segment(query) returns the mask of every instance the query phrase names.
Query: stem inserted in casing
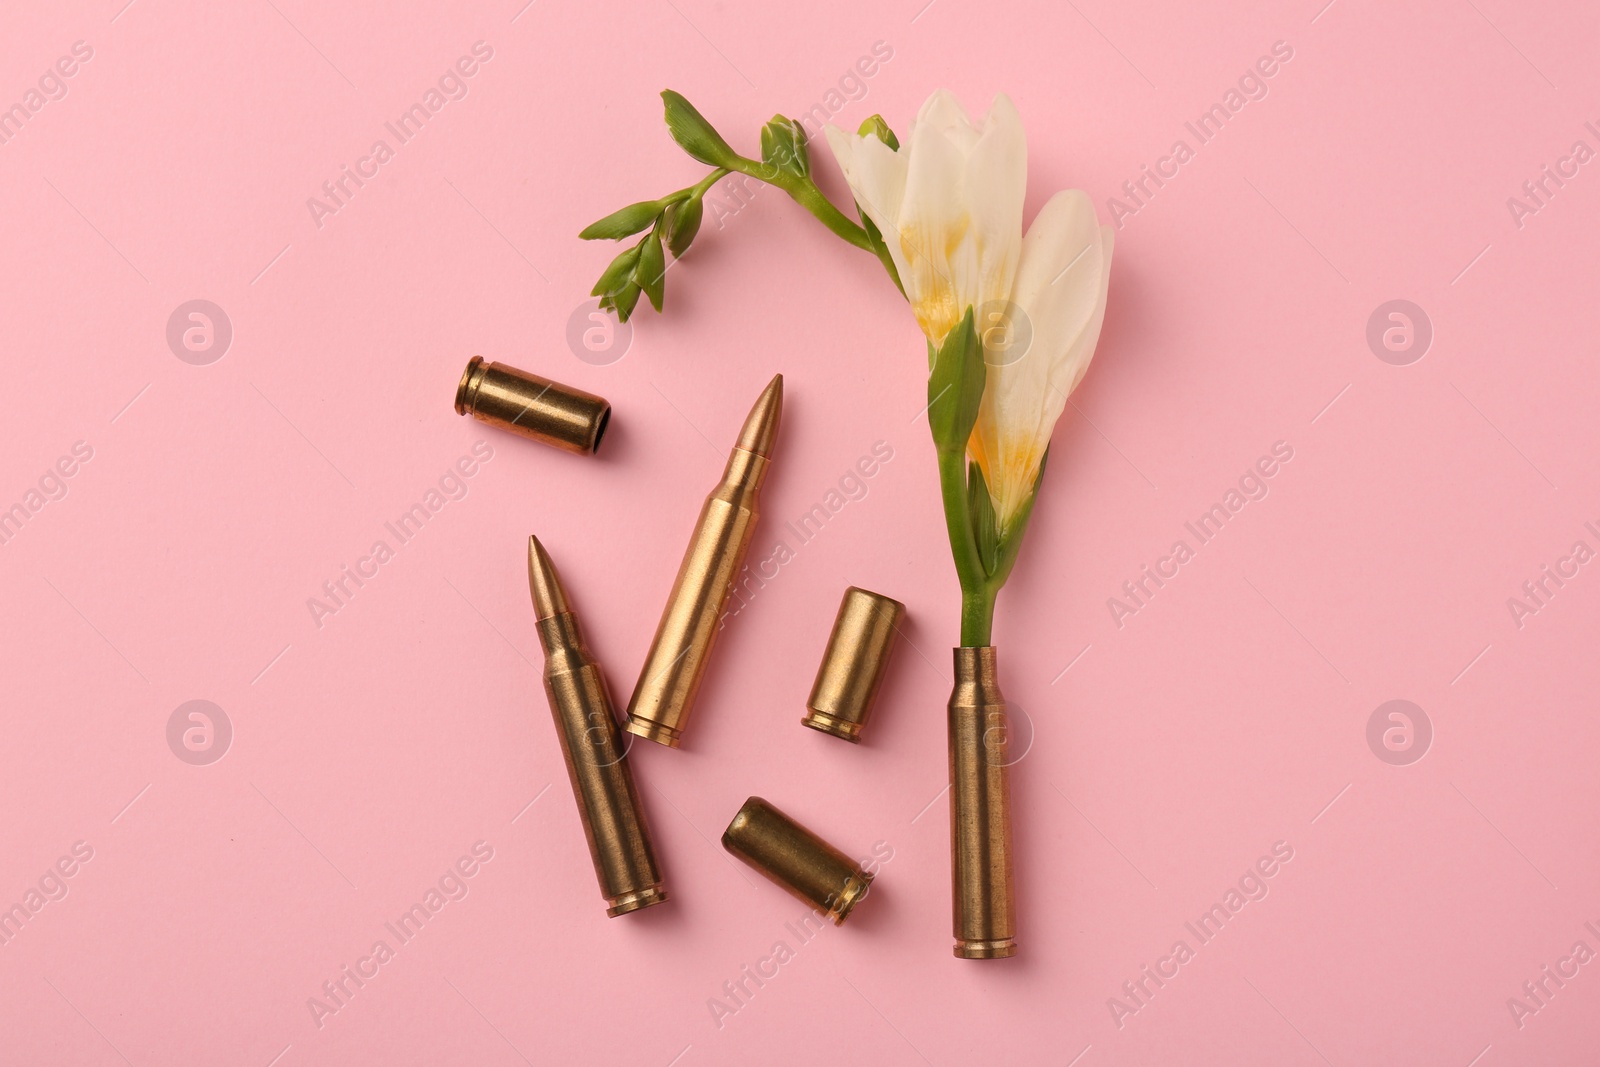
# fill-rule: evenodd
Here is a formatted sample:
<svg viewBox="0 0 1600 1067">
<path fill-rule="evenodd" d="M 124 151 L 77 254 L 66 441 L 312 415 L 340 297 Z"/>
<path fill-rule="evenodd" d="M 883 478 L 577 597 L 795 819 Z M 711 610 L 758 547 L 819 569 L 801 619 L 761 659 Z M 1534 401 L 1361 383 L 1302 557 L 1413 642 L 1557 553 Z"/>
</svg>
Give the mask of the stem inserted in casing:
<svg viewBox="0 0 1600 1067">
<path fill-rule="evenodd" d="M 1008 716 L 998 679 L 997 650 L 992 646 L 954 648 L 955 681 L 948 707 L 950 775 L 954 954 L 964 959 L 991 959 L 1013 956 L 1017 949 L 1008 765 L 1009 761 Z"/>
</svg>

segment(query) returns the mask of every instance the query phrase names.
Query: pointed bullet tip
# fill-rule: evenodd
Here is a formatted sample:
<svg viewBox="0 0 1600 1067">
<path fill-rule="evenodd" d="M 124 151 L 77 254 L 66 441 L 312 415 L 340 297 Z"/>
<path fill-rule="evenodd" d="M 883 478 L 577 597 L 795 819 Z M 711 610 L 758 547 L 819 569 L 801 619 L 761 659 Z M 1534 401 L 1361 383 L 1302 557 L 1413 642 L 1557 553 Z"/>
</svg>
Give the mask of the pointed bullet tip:
<svg viewBox="0 0 1600 1067">
<path fill-rule="evenodd" d="M 528 564 L 530 592 L 538 619 L 549 618 L 569 610 L 555 567 L 548 554 L 536 536 L 529 535 Z"/>
<path fill-rule="evenodd" d="M 783 397 L 783 377 L 781 373 L 773 377 L 755 403 L 743 426 L 736 447 L 764 456 L 770 456 L 779 428 Z"/>
</svg>

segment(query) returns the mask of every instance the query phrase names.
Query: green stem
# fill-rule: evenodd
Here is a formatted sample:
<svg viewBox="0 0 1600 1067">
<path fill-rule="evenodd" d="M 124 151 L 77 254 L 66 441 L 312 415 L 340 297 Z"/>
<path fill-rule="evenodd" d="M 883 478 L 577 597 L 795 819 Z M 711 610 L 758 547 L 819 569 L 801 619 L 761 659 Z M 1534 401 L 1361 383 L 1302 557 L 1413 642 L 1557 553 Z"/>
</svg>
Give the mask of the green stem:
<svg viewBox="0 0 1600 1067">
<path fill-rule="evenodd" d="M 874 251 L 871 241 L 863 228 L 850 220 L 833 205 L 810 178 L 798 176 L 767 163 L 740 156 L 730 162 L 733 169 L 784 190 L 791 198 L 809 211 L 835 234 L 850 244 L 867 251 Z"/>
<path fill-rule="evenodd" d="M 876 237 L 863 225 L 864 232 L 868 232 L 868 236 L 874 253 L 878 258 L 903 298 L 907 299 L 903 283 L 899 275 L 898 269 L 886 244 L 881 238 L 881 233 Z M 861 211 L 858 204 L 858 210 L 865 223 L 869 221 L 865 211 Z"/>
<path fill-rule="evenodd" d="M 703 197 L 704 193 L 714 184 L 732 172 L 726 168 L 716 168 L 710 172 L 699 182 L 692 186 L 675 191 L 664 196 L 656 202 L 663 210 L 670 205 L 696 198 Z"/>
<path fill-rule="evenodd" d="M 729 169 L 719 167 L 712 171 L 703 179 L 685 192 L 691 197 L 701 197 L 714 184 L 731 173 Z"/>
<path fill-rule="evenodd" d="M 990 644 L 994 608 L 1000 585 L 987 579 L 968 516 L 965 456 L 958 450 L 938 449 L 938 465 L 947 531 L 962 593 L 961 628 L 961 644 L 965 647 L 981 647 Z"/>
<path fill-rule="evenodd" d="M 863 227 L 853 222 L 836 208 L 822 193 L 815 183 L 807 179 L 785 188 L 789 195 L 808 210 L 833 232 L 854 246 L 870 252 L 875 252 L 871 241 Z"/>
<path fill-rule="evenodd" d="M 938 448 L 937 454 L 943 506 L 952 553 L 963 596 L 972 595 L 983 588 L 985 577 L 980 555 L 968 516 L 966 501 L 967 493 L 964 457 L 953 450 Z"/>
<path fill-rule="evenodd" d="M 986 584 L 981 590 L 974 592 L 963 592 L 961 619 L 961 643 L 963 647 L 983 647 L 991 644 L 992 622 L 999 586 Z"/>
</svg>

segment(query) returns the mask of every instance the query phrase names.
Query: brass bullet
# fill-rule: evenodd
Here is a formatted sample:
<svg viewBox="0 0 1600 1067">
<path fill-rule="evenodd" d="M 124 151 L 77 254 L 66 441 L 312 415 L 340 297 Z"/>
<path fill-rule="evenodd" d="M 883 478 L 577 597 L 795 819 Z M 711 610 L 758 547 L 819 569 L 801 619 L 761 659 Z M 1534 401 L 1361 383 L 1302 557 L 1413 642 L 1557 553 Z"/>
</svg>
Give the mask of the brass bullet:
<svg viewBox="0 0 1600 1067">
<path fill-rule="evenodd" d="M 857 863 L 760 797 L 750 797 L 732 820 L 721 839 L 724 848 L 803 901 L 824 913 L 837 925 L 842 925 L 855 906 L 867 895 L 873 876 Z"/>
<path fill-rule="evenodd" d="M 757 523 L 759 498 L 779 424 L 784 383 L 780 373 L 771 380 L 747 417 L 720 482 L 706 498 L 627 709 L 629 732 L 676 749 L 680 744 L 728 598 L 739 573 Z"/>
<path fill-rule="evenodd" d="M 471 415 L 479 420 L 517 434 L 577 454 L 596 453 L 609 422 L 611 407 L 605 399 L 498 362 L 486 363 L 481 356 L 473 356 L 459 381 L 454 404 L 457 414 Z"/>
<path fill-rule="evenodd" d="M 888 597 L 852 586 L 845 592 L 807 703 L 808 713 L 801 720 L 803 725 L 858 744 L 885 676 L 900 621 L 904 618 L 905 605 Z"/>
<path fill-rule="evenodd" d="M 1017 951 L 1008 765 L 1009 761 L 1008 719 L 1005 700 L 999 687 L 996 648 L 987 646 L 954 648 L 955 682 L 948 706 L 951 815 L 954 955 L 968 960 L 1010 957 Z"/>
<path fill-rule="evenodd" d="M 607 916 L 616 917 L 668 900 L 650 838 L 647 822 L 630 772 L 607 686 L 585 643 L 550 558 L 538 539 L 530 536 L 528 561 L 530 590 L 536 613 L 538 635 L 545 654 L 544 685 L 601 891 L 608 904 Z"/>
</svg>

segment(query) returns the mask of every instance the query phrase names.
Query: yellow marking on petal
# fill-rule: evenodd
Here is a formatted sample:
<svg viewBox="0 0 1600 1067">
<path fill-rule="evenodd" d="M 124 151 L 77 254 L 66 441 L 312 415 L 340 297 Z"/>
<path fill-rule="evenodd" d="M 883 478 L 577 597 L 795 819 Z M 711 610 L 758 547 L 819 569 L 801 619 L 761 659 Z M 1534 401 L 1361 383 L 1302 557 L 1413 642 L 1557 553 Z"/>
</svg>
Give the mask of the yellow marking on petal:
<svg viewBox="0 0 1600 1067">
<path fill-rule="evenodd" d="M 995 471 L 984 470 L 986 482 L 989 486 L 996 513 L 997 524 L 1002 534 L 1007 530 L 1027 499 L 1037 476 L 1044 449 L 1038 440 L 1030 438 L 1003 442 Z"/>
<path fill-rule="evenodd" d="M 970 214 L 965 212 L 934 232 L 915 225 L 902 226 L 897 233 L 909 268 L 908 289 L 912 296 L 912 309 L 922 331 L 935 345 L 939 345 L 964 314 L 965 307 L 977 294 L 968 294 L 964 302 L 956 291 L 950 263 L 971 225 Z"/>
</svg>

